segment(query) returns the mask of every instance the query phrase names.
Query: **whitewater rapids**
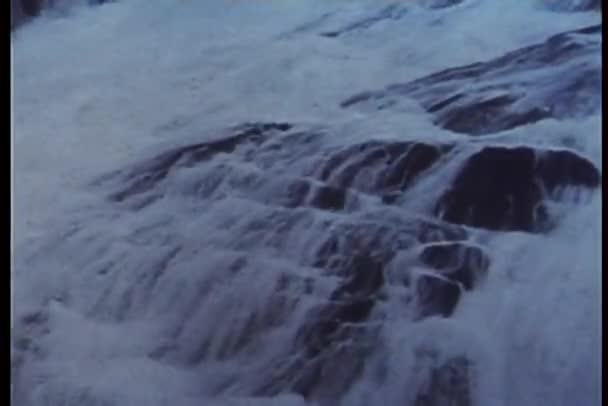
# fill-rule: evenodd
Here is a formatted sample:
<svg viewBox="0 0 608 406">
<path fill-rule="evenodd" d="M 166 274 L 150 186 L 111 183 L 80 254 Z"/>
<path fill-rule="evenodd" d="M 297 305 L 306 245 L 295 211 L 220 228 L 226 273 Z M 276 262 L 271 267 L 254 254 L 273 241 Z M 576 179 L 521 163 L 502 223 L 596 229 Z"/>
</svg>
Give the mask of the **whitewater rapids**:
<svg viewBox="0 0 608 406">
<path fill-rule="evenodd" d="M 435 368 L 452 364 L 466 388 L 457 390 L 449 406 L 599 405 L 601 390 L 601 186 L 582 192 L 568 189 L 546 204 L 555 226 L 542 234 L 525 229 L 496 230 L 463 223 L 446 225 L 432 207 L 470 159 L 488 145 L 571 151 L 601 169 L 601 109 L 562 119 L 547 118 L 478 138 L 443 128 L 415 97 L 403 97 L 394 106 L 346 108 L 340 105 L 355 94 L 415 80 L 446 69 L 496 59 L 511 51 L 541 43 L 556 34 L 602 24 L 597 11 L 573 11 L 578 3 L 533 1 L 475 0 L 431 2 L 285 0 L 281 1 L 124 0 L 93 7 L 77 5 L 63 13 L 46 13 L 12 32 L 12 153 L 13 163 L 12 372 L 13 400 L 17 406 L 102 405 L 387 405 L 446 406 L 435 393 Z M 363 334 L 357 327 L 341 342 L 326 342 L 328 362 L 310 369 L 325 372 L 320 378 L 307 376 L 308 364 L 294 359 L 314 345 L 305 336 L 327 328 L 310 316 L 336 297 L 342 301 L 342 276 L 317 261 L 327 239 L 336 236 L 340 255 L 376 233 L 380 252 L 394 242 L 401 248 L 382 261 L 384 291 L 374 291 L 374 306 L 365 317 Z M 412 258 L 425 247 L 455 242 L 482 249 L 489 262 L 482 282 L 463 294 L 448 317 L 420 317 L 409 303 L 410 290 L 394 281 L 431 272 Z M 429 169 L 392 205 L 384 204 L 370 180 L 383 177 L 383 167 L 364 166 L 358 154 L 370 145 L 412 151 L 410 143 L 441 145 Z M 363 165 L 346 190 L 334 191 L 354 163 Z M 283 193 L 295 179 L 306 190 L 296 203 Z M 179 158 L 158 170 L 155 158 L 179 149 Z M 436 226 L 439 237 L 402 236 Z M 584 66 L 602 66 L 599 54 L 584 60 Z M 331 161 L 352 152 L 332 173 Z"/>
</svg>

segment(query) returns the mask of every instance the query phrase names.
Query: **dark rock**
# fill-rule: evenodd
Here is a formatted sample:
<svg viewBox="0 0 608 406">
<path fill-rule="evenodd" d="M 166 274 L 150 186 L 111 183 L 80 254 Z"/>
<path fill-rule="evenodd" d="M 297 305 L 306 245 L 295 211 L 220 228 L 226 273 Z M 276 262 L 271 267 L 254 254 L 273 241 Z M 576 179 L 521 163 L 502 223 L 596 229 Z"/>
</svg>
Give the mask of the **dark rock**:
<svg viewBox="0 0 608 406">
<path fill-rule="evenodd" d="M 282 201 L 283 205 L 290 208 L 298 207 L 303 205 L 311 188 L 310 182 L 302 179 L 298 179 L 288 185 L 284 198 Z"/>
<path fill-rule="evenodd" d="M 290 129 L 292 125 L 285 123 L 254 123 L 240 126 L 233 129 L 237 134 L 215 141 L 195 144 L 177 148 L 159 155 L 138 165 L 124 175 L 126 186 L 111 196 L 113 201 L 122 201 L 132 196 L 149 191 L 168 176 L 168 174 L 178 166 L 192 166 L 211 159 L 216 155 L 222 153 L 231 153 L 240 145 L 247 143 L 259 145 L 271 136 L 273 131 L 283 132 Z"/>
<path fill-rule="evenodd" d="M 338 31 L 328 31 L 330 32 L 326 32 L 319 34 L 322 36 L 329 38 L 334 38 L 339 36 L 340 34 L 340 32 Z"/>
<path fill-rule="evenodd" d="M 410 186 L 419 175 L 430 168 L 453 147 L 446 145 L 433 145 L 410 142 L 386 142 L 372 141 L 348 147 L 330 156 L 321 167 L 319 178 L 339 187 L 346 188 L 354 188 L 367 193 L 383 195 L 396 191 L 403 190 Z"/>
<path fill-rule="evenodd" d="M 281 192 L 280 196 L 274 197 L 272 201 L 277 201 L 281 206 L 291 208 L 309 206 L 324 210 L 328 210 L 335 211 L 344 209 L 347 197 L 347 193 L 346 189 L 326 185 L 312 186 L 310 181 L 303 179 L 298 179 L 289 183 L 284 191 Z"/>
<path fill-rule="evenodd" d="M 533 108 L 522 113 L 511 112 L 507 115 L 502 113 L 518 100 L 517 96 L 509 95 L 491 98 L 486 100 L 477 100 L 471 101 L 463 106 L 455 107 L 443 114 L 439 122 L 442 127 L 458 133 L 463 133 L 473 135 L 483 135 L 488 133 L 492 133 L 528 124 L 534 123 L 543 119 L 551 117 L 551 112 L 547 109 Z"/>
<path fill-rule="evenodd" d="M 402 193 L 398 192 L 391 192 L 382 195 L 382 203 L 390 205 L 396 203 L 398 199 L 402 196 Z"/>
<path fill-rule="evenodd" d="M 399 250 L 406 249 L 417 243 L 435 241 L 448 241 L 441 244 L 427 246 L 420 255 L 421 261 L 438 272 L 436 275 L 422 275 L 417 280 L 416 293 L 419 299 L 419 317 L 426 317 L 437 314 L 450 316 L 454 310 L 460 296 L 461 284 L 465 290 L 472 288 L 475 282 L 487 269 L 489 261 L 480 249 L 456 242 L 467 237 L 463 230 L 423 221 L 419 221 L 407 228 L 361 224 L 356 227 L 335 227 L 334 232 L 320 247 L 317 254 L 318 258 L 314 265 L 325 269 L 331 274 L 343 277 L 345 281 L 332 295 L 328 307 L 320 312 L 323 330 L 329 329 L 332 333 L 345 323 L 357 323 L 366 319 L 374 305 L 384 281 L 382 267 L 390 261 Z M 373 253 L 373 259 L 369 256 L 360 256 L 361 251 Z"/>
<path fill-rule="evenodd" d="M 45 10 L 57 13 L 65 12 L 72 7 L 79 4 L 75 1 L 49 0 L 11 0 L 11 31 L 38 16 Z M 92 6 L 114 1 L 116 0 L 89 0 L 88 4 Z"/>
<path fill-rule="evenodd" d="M 444 317 L 448 317 L 452 315 L 461 296 L 461 287 L 456 283 L 446 278 L 439 277 L 438 275 L 425 275 L 418 276 L 416 287 L 416 293 L 418 300 L 418 318 L 424 318 L 436 315 L 440 315 Z"/>
<path fill-rule="evenodd" d="M 11 30 L 21 25 L 33 17 L 38 16 L 42 9 L 42 0 L 11 0 Z"/>
<path fill-rule="evenodd" d="M 341 166 L 351 162 L 347 168 L 340 171 L 341 179 L 338 183 L 344 187 L 349 187 L 357 173 L 358 168 L 369 165 L 376 161 L 386 157 L 386 152 L 382 147 L 380 142 L 371 141 L 346 148 L 333 154 L 324 162 L 319 175 L 320 179 L 325 181 L 329 179 L 337 170 Z M 358 161 L 355 166 L 352 161 Z"/>
<path fill-rule="evenodd" d="M 285 365 L 278 365 L 274 368 L 272 382 L 259 389 L 258 393 L 264 395 L 272 395 L 286 389 L 299 394 L 308 399 L 315 398 L 335 399 L 347 389 L 362 371 L 365 358 L 373 347 L 374 337 L 366 323 L 378 297 L 378 293 L 384 283 L 383 270 L 384 262 L 366 254 L 359 254 L 351 257 L 347 264 L 349 276 L 332 293 L 327 303 L 312 310 L 308 315 L 307 320 L 298 330 L 294 344 L 293 354 L 297 354 Z"/>
<path fill-rule="evenodd" d="M 350 259 L 360 253 L 371 253 L 375 259 L 386 264 L 398 251 L 408 249 L 417 244 L 425 244 L 442 241 L 460 241 L 467 238 L 467 233 L 463 228 L 443 223 L 415 218 L 409 218 L 405 215 L 393 218 L 382 219 L 378 213 L 379 218 L 373 217 L 359 220 L 354 223 L 346 223 L 334 222 L 324 235 L 324 239 L 319 244 L 313 266 L 326 269 L 329 274 L 349 278 L 353 269 Z"/>
<path fill-rule="evenodd" d="M 542 43 L 516 50 L 498 58 L 461 67 L 447 69 L 407 83 L 391 85 L 380 91 L 367 91 L 350 97 L 342 102 L 341 106 L 345 108 L 361 104 L 369 104 L 378 109 L 393 106 L 402 98 L 415 98 L 430 113 L 435 116 L 435 121 L 439 126 L 452 131 L 476 136 L 490 134 L 537 122 L 546 118 L 565 119 L 598 113 L 601 105 L 601 61 L 599 57 L 601 50 L 601 24 L 552 36 Z"/>
<path fill-rule="evenodd" d="M 318 250 L 316 254 L 317 258 L 313 264 L 313 266 L 321 268 L 326 268 L 333 269 L 331 265 L 331 259 L 338 255 L 339 251 L 339 241 L 337 235 L 330 235 L 328 239 L 324 241 Z"/>
<path fill-rule="evenodd" d="M 309 361 L 296 375 L 291 389 L 309 398 L 314 392 L 328 394 L 328 389 L 319 389 L 318 384 L 329 385 L 320 379 L 324 376 L 335 381 L 331 385 L 333 393 L 342 393 L 362 370 L 365 351 L 365 326 L 361 324 L 366 321 L 374 306 L 379 291 L 384 284 L 383 263 L 366 254 L 353 256 L 348 264 L 350 277 L 331 294 L 328 304 L 312 311 L 308 321 L 298 332 L 295 344 L 297 349 L 304 349 L 304 359 Z M 344 361 L 351 364 L 349 370 L 342 370 L 339 374 L 327 373 L 331 369 L 335 369 L 335 365 L 344 365 Z"/>
<path fill-rule="evenodd" d="M 44 0 L 21 0 L 20 2 L 22 10 L 27 16 L 32 17 L 38 16 L 42 10 L 44 4 Z"/>
<path fill-rule="evenodd" d="M 465 290 L 469 290 L 473 288 L 477 280 L 486 273 L 489 267 L 490 263 L 489 259 L 481 248 L 460 242 L 449 242 L 425 246 L 421 253 L 419 258 L 424 264 L 433 268 L 438 271 L 443 276 L 456 283 L 461 284 Z"/>
<path fill-rule="evenodd" d="M 330 297 L 330 301 L 339 303 L 345 300 L 348 301 L 354 298 L 368 298 L 376 294 L 383 285 L 384 281 L 383 272 L 384 263 L 388 262 L 391 258 L 385 258 L 381 260 L 374 258 L 368 254 L 358 254 L 352 258 L 349 267 L 348 277 L 346 283 L 340 286 Z M 369 313 L 369 310 L 362 315 L 346 318 L 351 322 L 359 322 L 365 319 Z"/>
<path fill-rule="evenodd" d="M 434 270 L 436 274 L 423 274 L 418 277 L 416 283 L 416 292 L 418 300 L 418 317 L 423 318 L 435 315 L 440 315 L 447 318 L 452 315 L 464 290 L 471 290 L 480 279 L 487 271 L 490 263 L 488 258 L 479 247 L 471 246 L 463 242 L 447 242 L 425 246 L 419 257 L 420 261 Z"/>
<path fill-rule="evenodd" d="M 389 167 L 384 171 L 379 180 L 379 185 L 382 190 L 405 190 L 412 182 L 415 177 L 432 166 L 441 156 L 442 152 L 438 147 L 426 144 L 419 143 L 415 143 L 404 153 Z"/>
<path fill-rule="evenodd" d="M 471 369 L 471 362 L 464 357 L 457 357 L 447 361 L 442 365 L 432 370 L 430 376 L 428 385 L 418 394 L 415 402 L 415 406 L 472 406 Z"/>
<path fill-rule="evenodd" d="M 314 207 L 326 210 L 340 210 L 344 209 L 346 201 L 347 194 L 345 189 L 336 187 L 328 186 L 322 186 L 317 188 L 313 197 L 310 204 Z"/>
<path fill-rule="evenodd" d="M 424 3 L 428 8 L 433 9 L 441 9 L 451 7 L 459 4 L 463 2 L 463 0 L 428 0 Z"/>
<path fill-rule="evenodd" d="M 25 325 L 39 324 L 47 322 L 49 317 L 48 312 L 39 310 L 37 311 L 30 312 L 23 314 L 20 321 Z"/>
<path fill-rule="evenodd" d="M 509 148 L 505 147 L 486 147 L 471 157 L 457 176 L 454 183 L 440 199 L 435 211 L 438 216 L 450 222 L 494 230 L 527 231 L 540 231 L 547 219 L 547 212 L 542 200 L 546 197 L 545 191 L 550 193 L 560 186 L 573 186 L 598 187 L 600 178 L 598 169 L 586 159 L 570 151 L 538 151 L 528 147 Z"/>
<path fill-rule="evenodd" d="M 363 91 L 347 98 L 340 103 L 340 107 L 345 108 L 372 100 L 381 100 L 385 98 L 384 92 L 380 91 Z"/>
<path fill-rule="evenodd" d="M 571 185 L 582 186 L 589 188 L 594 188 L 600 186 L 600 175 L 599 171 L 592 163 L 570 151 L 564 150 L 553 150 L 555 151 L 545 152 L 537 162 L 536 170 L 543 183 L 547 190 L 552 191 L 562 186 L 567 186 Z"/>
<path fill-rule="evenodd" d="M 425 222 L 420 221 L 417 226 L 416 235 L 419 242 L 423 244 L 436 242 L 455 241 L 463 240 L 467 238 L 467 233 L 463 228 L 449 227 L 445 223 Z"/>
</svg>

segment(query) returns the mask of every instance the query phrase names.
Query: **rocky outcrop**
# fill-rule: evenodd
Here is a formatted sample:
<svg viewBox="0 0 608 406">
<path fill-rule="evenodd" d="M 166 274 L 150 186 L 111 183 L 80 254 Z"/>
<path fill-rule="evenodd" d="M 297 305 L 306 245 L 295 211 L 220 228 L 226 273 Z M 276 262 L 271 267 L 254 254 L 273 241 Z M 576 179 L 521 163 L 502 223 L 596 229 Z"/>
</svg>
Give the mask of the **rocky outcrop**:
<svg viewBox="0 0 608 406">
<path fill-rule="evenodd" d="M 434 272 L 421 275 L 416 278 L 416 289 L 419 317 L 427 317 L 432 315 L 451 316 L 457 305 L 462 293 L 471 290 L 482 280 L 489 268 L 490 260 L 481 248 L 468 245 L 462 242 L 449 242 L 425 246 L 420 255 L 420 261 L 425 265 L 430 267 Z"/>
<path fill-rule="evenodd" d="M 276 320 L 287 320 L 314 292 L 315 304 L 302 312 L 300 324 L 292 328 L 290 357 L 267 361 L 264 375 L 250 385 L 254 394 L 273 395 L 287 391 L 297 393 L 308 399 L 332 402 L 348 390 L 361 375 L 369 355 L 381 343 L 379 325 L 388 296 L 396 289 L 403 292 L 404 317 L 413 323 L 433 317 L 453 317 L 466 293 L 481 286 L 490 269 L 491 260 L 482 247 L 469 242 L 475 231 L 461 225 L 488 230 L 538 232 L 546 231 L 550 216 L 543 203 L 564 188 L 594 189 L 600 187 L 600 172 L 589 160 L 570 150 L 490 145 L 480 146 L 465 142 L 445 144 L 391 140 L 377 140 L 329 148 L 324 142 L 332 136 L 331 131 L 314 131 L 287 123 L 254 123 L 228 129 L 226 133 L 209 141 L 183 146 L 143 161 L 101 179 L 96 185 L 107 187 L 110 205 L 140 211 L 159 211 L 167 215 L 163 197 L 198 214 L 212 217 L 215 229 L 205 231 L 214 245 L 256 260 L 277 261 L 281 270 L 288 264 L 306 269 L 297 274 L 278 273 L 281 294 L 252 308 L 246 321 L 229 332 L 234 339 L 213 345 L 213 332 L 200 332 L 199 344 L 186 350 L 178 350 L 193 334 L 176 333 L 176 351 L 160 351 L 154 356 L 190 366 L 208 360 L 224 360 L 254 351 L 257 340 L 277 328 Z M 438 366 L 430 373 L 429 386 L 420 393 L 416 401 L 420 405 L 441 405 L 450 397 L 459 405 L 469 405 L 470 395 L 466 378 L 470 366 L 465 361 Z M 424 213 L 411 212 L 404 199 L 416 184 L 437 175 L 453 181 L 434 188 L 432 202 Z M 107 305 L 106 314 L 120 314 L 120 321 L 128 317 L 130 304 L 141 294 L 138 287 L 132 289 L 119 310 Z M 215 265 L 226 279 L 243 272 L 221 262 Z M 287 299 L 286 293 L 296 285 L 302 298 Z M 98 306 L 117 295 L 123 299 L 125 293 L 108 291 Z M 188 250 L 180 248 L 177 258 Z M 452 165 L 453 158 L 463 165 Z M 150 276 L 138 280 L 160 279 Z"/>
<path fill-rule="evenodd" d="M 446 221 L 494 230 L 541 231 L 547 224 L 547 213 L 543 200 L 557 189 L 570 186 L 589 188 L 597 188 L 600 183 L 600 175 L 598 169 L 586 159 L 570 151 L 537 150 L 529 147 L 486 147 L 477 153 L 472 155 L 439 201 L 435 211 L 438 216 Z"/>
<path fill-rule="evenodd" d="M 333 131 L 280 122 L 258 122 L 229 128 L 159 153 L 100 179 L 95 184 L 108 198 L 98 206 L 76 210 L 68 232 L 58 231 L 52 261 L 77 272 L 57 272 L 57 291 L 66 305 L 101 325 L 139 326 L 144 319 L 153 339 L 143 338 L 131 361 L 155 361 L 171 369 L 196 369 L 195 394 L 275 395 L 288 392 L 297 393 L 312 403 L 337 405 L 362 376 L 379 389 L 387 382 L 398 388 L 387 403 L 423 406 L 472 406 L 476 381 L 473 354 L 485 354 L 486 348 L 461 355 L 458 345 L 478 344 L 468 328 L 450 330 L 461 315 L 469 319 L 479 300 L 465 301 L 473 290 L 484 289 L 484 280 L 498 261 L 487 253 L 500 232 L 544 233 L 557 221 L 549 206 L 572 188 L 584 193 L 572 194 L 584 205 L 588 190 L 601 188 L 601 170 L 579 152 L 545 146 L 509 146 L 509 137 L 445 137 L 438 143 L 434 134 L 410 134 L 407 125 L 384 140 L 372 132 L 364 143 Z M 417 100 L 441 128 L 474 136 L 492 134 L 550 118 L 561 119 L 596 113 L 599 107 L 600 25 L 553 36 L 545 42 L 511 52 L 499 58 L 434 73 L 414 81 L 356 95 L 342 103 L 345 109 L 364 105 L 390 113 L 405 97 Z M 38 361 L 46 356 L 35 340 L 61 325 L 62 318 L 34 312 L 20 320 L 14 342 L 14 370 L 29 359 Z M 323 30 L 322 37 L 335 38 L 383 28 L 405 18 L 412 6 L 394 2 L 332 30 Z M 335 13 L 331 12 L 282 36 L 282 40 L 301 32 L 320 32 Z M 460 4 L 461 0 L 423 0 L 416 4 L 440 10 Z M 40 12 L 26 0 L 12 3 L 26 18 Z M 451 12 L 416 10 L 441 25 Z M 382 354 L 385 343 L 390 348 L 406 347 L 415 353 Z M 322 53 L 337 51 L 331 39 L 323 39 Z M 123 355 L 122 348 L 102 348 L 104 355 Z M 417 360 L 418 343 L 432 349 Z M 436 353 L 454 335 L 445 355 Z M 64 336 L 53 335 L 49 341 L 60 342 Z M 100 333 L 116 334 L 111 326 Z M 289 53 L 287 64 L 299 55 Z M 396 355 L 396 363 L 383 362 Z M 411 375 L 400 373 L 413 366 Z"/>
<path fill-rule="evenodd" d="M 297 286 L 301 296 L 315 294 L 317 301 L 300 316 L 304 321 L 292 330 L 292 357 L 266 365 L 267 377 L 252 384 L 253 392 L 267 396 L 291 390 L 309 399 L 337 399 L 359 378 L 369 354 L 380 344 L 378 323 L 388 296 L 395 289 L 404 291 L 404 315 L 413 323 L 432 317 L 453 317 L 467 292 L 480 288 L 492 262 L 482 247 L 468 242 L 475 230 L 468 230 L 460 225 L 491 230 L 542 232 L 550 218 L 543 201 L 564 188 L 597 188 L 600 184 L 600 171 L 589 161 L 573 151 L 527 147 L 473 146 L 466 143 L 436 144 L 390 140 L 376 140 L 335 148 L 324 147 L 331 131 L 313 131 L 287 123 L 256 123 L 235 127 L 213 140 L 183 146 L 143 161 L 106 177 L 97 184 L 108 188 L 111 206 L 167 213 L 162 197 L 173 200 L 172 205 L 191 202 L 194 212 L 217 218 L 216 229 L 204 231 L 213 244 L 244 256 L 278 262 L 281 270 L 287 263 L 307 269 L 296 275 L 280 274 L 281 295 L 251 309 L 248 321 L 232 329 L 231 339 L 213 347 L 213 333 L 203 333 L 194 349 L 155 352 L 155 356 L 190 365 L 215 359 L 222 360 L 254 351 L 256 341 L 277 327 L 276 320 L 287 320 L 304 299 L 287 299 L 286 292 Z M 423 215 L 410 211 L 402 199 L 413 186 L 437 174 L 453 180 L 436 188 L 435 208 L 431 204 Z M 427 391 L 419 395 L 419 404 L 440 405 L 453 387 L 444 385 L 446 375 L 462 373 L 457 367 L 438 368 Z M 128 317 L 133 298 L 143 296 L 144 282 L 126 293 L 107 291 L 98 303 L 121 297 L 121 308 L 107 304 L 106 314 L 114 314 L 122 320 Z M 244 271 L 225 265 L 215 265 L 227 279 Z M 192 334 L 176 333 L 176 348 L 187 344 Z M 456 397 L 466 404 L 468 398 L 465 391 Z M 462 167 L 451 165 L 452 159 L 462 160 Z M 142 276 L 137 280 L 160 280 L 153 276 Z M 174 255 L 178 258 L 188 250 L 182 248 Z M 180 212 L 167 214 L 178 217 Z"/>
<path fill-rule="evenodd" d="M 592 114 L 599 111 L 601 104 L 600 93 L 596 90 L 601 88 L 601 72 L 599 58 L 601 43 L 601 25 L 567 32 L 550 37 L 543 43 L 516 50 L 493 60 L 445 70 L 408 83 L 391 85 L 380 91 L 368 91 L 355 95 L 340 103 L 345 108 L 363 104 L 379 109 L 389 109 L 405 97 L 417 100 L 433 116 L 437 125 L 454 132 L 477 136 L 503 131 L 549 118 L 564 119 Z"/>
</svg>

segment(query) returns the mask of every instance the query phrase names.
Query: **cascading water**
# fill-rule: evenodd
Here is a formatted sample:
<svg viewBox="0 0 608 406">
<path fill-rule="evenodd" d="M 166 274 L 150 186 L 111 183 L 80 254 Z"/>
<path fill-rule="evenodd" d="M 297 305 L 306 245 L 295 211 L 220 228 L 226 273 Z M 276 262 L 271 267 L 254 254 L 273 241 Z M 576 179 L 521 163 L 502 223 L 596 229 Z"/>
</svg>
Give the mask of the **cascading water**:
<svg viewBox="0 0 608 406">
<path fill-rule="evenodd" d="M 320 2 L 188 2 L 131 0 L 77 11 L 68 19 L 41 18 L 14 32 L 14 242 L 12 356 L 13 398 L 16 405 L 353 405 L 474 406 L 597 405 L 600 399 L 601 213 L 600 62 L 601 20 L 596 12 L 558 13 L 534 0 L 507 6 L 502 1 Z"/>
</svg>

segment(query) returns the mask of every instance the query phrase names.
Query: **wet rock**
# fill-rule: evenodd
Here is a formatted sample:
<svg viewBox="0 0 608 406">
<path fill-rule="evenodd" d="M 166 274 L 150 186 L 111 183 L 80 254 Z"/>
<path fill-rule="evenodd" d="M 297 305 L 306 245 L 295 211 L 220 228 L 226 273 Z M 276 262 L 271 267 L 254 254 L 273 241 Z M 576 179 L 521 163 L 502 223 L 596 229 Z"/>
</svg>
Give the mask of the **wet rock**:
<svg viewBox="0 0 608 406">
<path fill-rule="evenodd" d="M 424 247 L 419 257 L 420 261 L 426 265 L 436 270 L 443 276 L 447 278 L 451 281 L 461 285 L 466 290 L 471 290 L 479 279 L 487 272 L 490 264 L 490 260 L 481 248 L 460 242 L 449 242 L 429 245 Z"/>
<path fill-rule="evenodd" d="M 397 160 L 382 173 L 378 182 L 379 188 L 383 190 L 404 190 L 411 184 L 415 177 L 432 166 L 441 156 L 443 151 L 439 147 L 431 145 L 419 143 L 414 143 L 409 149 L 399 156 Z"/>
<path fill-rule="evenodd" d="M 326 210 L 343 210 L 346 202 L 347 194 L 345 189 L 336 187 L 328 186 L 321 186 L 316 189 L 313 197 L 310 204 L 314 207 Z"/>
<path fill-rule="evenodd" d="M 400 250 L 409 249 L 418 244 L 426 244 L 441 241 L 460 241 L 466 239 L 468 234 L 463 228 L 445 223 L 416 218 L 409 218 L 404 214 L 396 213 L 394 217 L 389 217 L 383 212 L 369 213 L 369 217 L 365 217 L 355 222 L 334 222 L 323 235 L 323 240 L 319 242 L 314 261 L 311 265 L 317 267 L 325 269 L 329 274 L 346 278 L 351 277 L 352 268 L 350 261 L 352 257 L 362 253 L 370 253 L 375 258 L 383 263 L 387 263 Z"/>
<path fill-rule="evenodd" d="M 556 150 L 543 153 L 537 162 L 536 171 L 547 190 L 552 191 L 564 186 L 575 185 L 590 188 L 595 188 L 600 186 L 600 174 L 598 169 L 590 162 L 586 159 L 572 152 L 565 150 Z"/>
<path fill-rule="evenodd" d="M 298 207 L 303 205 L 311 188 L 310 182 L 302 179 L 298 179 L 288 185 L 285 194 L 282 198 L 281 202 L 285 207 L 292 208 Z"/>
<path fill-rule="evenodd" d="M 463 228 L 454 227 L 450 227 L 445 223 L 425 221 L 426 222 L 419 222 L 416 231 L 417 238 L 420 243 L 444 242 L 447 241 L 457 241 L 466 239 L 468 234 Z"/>
<path fill-rule="evenodd" d="M 270 202 L 275 202 L 284 207 L 290 208 L 303 207 L 312 207 L 323 210 L 334 211 L 344 210 L 348 194 L 346 190 L 342 188 L 330 186 L 324 184 L 318 185 L 313 185 L 308 179 L 298 179 L 289 183 L 278 195 L 270 198 Z"/>
<path fill-rule="evenodd" d="M 395 204 L 402 195 L 402 193 L 398 192 L 390 192 L 382 195 L 381 199 L 384 204 L 390 205 Z"/>
<path fill-rule="evenodd" d="M 11 30 L 21 25 L 33 17 L 37 16 L 41 12 L 43 4 L 41 0 L 11 0 Z"/>
<path fill-rule="evenodd" d="M 288 363 L 280 362 L 272 371 L 273 377 L 271 381 L 258 390 L 260 394 L 273 395 L 283 390 L 297 393 L 308 399 L 336 399 L 350 386 L 363 370 L 365 358 L 372 349 L 375 342 L 373 330 L 366 324 L 384 283 L 383 270 L 384 262 L 365 253 L 352 256 L 348 262 L 349 276 L 332 293 L 326 303 L 310 310 L 305 323 L 298 329 L 292 351 L 293 355 Z"/>
<path fill-rule="evenodd" d="M 438 314 L 447 317 L 452 314 L 458 302 L 462 289 L 472 289 L 475 283 L 487 270 L 489 261 L 481 249 L 457 242 L 467 236 L 445 225 L 420 221 L 405 228 L 383 226 L 336 227 L 333 234 L 319 247 L 316 262 L 312 265 L 324 268 L 328 273 L 344 278 L 345 282 L 331 295 L 332 308 L 321 311 L 331 319 L 323 326 L 332 325 L 332 332 L 344 323 L 357 323 L 367 318 L 377 299 L 378 294 L 384 282 L 382 268 L 373 261 L 383 266 L 389 262 L 399 250 L 404 250 L 423 241 L 444 241 L 426 246 L 420 254 L 420 262 L 433 269 L 436 274 L 420 275 L 416 280 L 416 293 L 419 307 L 418 316 L 422 318 Z M 374 253 L 373 259 L 358 256 L 362 252 Z"/>
<path fill-rule="evenodd" d="M 333 185 L 344 188 L 351 187 L 367 193 L 384 195 L 397 191 L 405 191 L 415 180 L 419 176 L 431 167 L 446 153 L 453 147 L 446 145 L 434 145 L 411 142 L 387 142 L 371 141 L 348 147 L 329 156 L 322 165 L 318 177 Z"/>
<path fill-rule="evenodd" d="M 366 321 L 374 305 L 376 297 L 384 282 L 383 271 L 384 263 L 365 254 L 360 254 L 351 258 L 348 265 L 348 271 L 349 277 L 330 296 L 329 303 L 317 312 L 312 318 L 312 326 L 307 326 L 302 329 L 301 336 L 301 342 L 305 349 L 308 356 L 313 357 L 325 349 L 336 340 L 339 340 L 349 324 L 362 323 Z"/>
<path fill-rule="evenodd" d="M 231 130 L 236 134 L 215 141 L 200 143 L 174 149 L 159 155 L 136 166 L 125 173 L 118 173 L 124 179 L 122 189 L 110 195 L 113 201 L 122 201 L 133 196 L 149 191 L 168 176 L 175 168 L 192 166 L 211 159 L 217 154 L 234 152 L 237 147 L 247 143 L 255 145 L 259 145 L 273 135 L 275 131 L 284 132 L 290 129 L 292 125 L 285 123 L 254 123 L 240 126 Z"/>
<path fill-rule="evenodd" d="M 516 50 L 496 59 L 441 71 L 408 83 L 391 85 L 380 91 L 366 91 L 348 98 L 340 104 L 344 108 L 359 105 L 367 105 L 380 109 L 398 105 L 400 100 L 407 97 L 417 99 L 425 109 L 435 117 L 435 122 L 441 127 L 456 132 L 476 136 L 490 134 L 537 122 L 546 118 L 563 119 L 590 115 L 598 112 L 601 105 L 601 62 L 599 58 L 601 47 L 601 24 L 552 36 L 542 43 Z"/>
<path fill-rule="evenodd" d="M 357 160 L 360 166 L 365 166 L 373 163 L 386 157 L 386 152 L 382 147 L 380 142 L 371 141 L 351 146 L 334 153 L 327 158 L 323 164 L 320 171 L 319 176 L 320 180 L 326 181 L 337 172 L 340 167 L 344 165 L 349 161 Z M 342 175 L 341 185 L 345 187 L 349 186 L 355 174 L 350 174 L 351 171 L 346 171 L 342 170 L 341 172 L 348 172 L 349 176 Z"/>
<path fill-rule="evenodd" d="M 520 113 L 516 112 L 508 112 L 510 106 L 518 101 L 518 97 L 511 95 L 501 95 L 501 96 L 486 98 L 477 98 L 468 101 L 466 105 L 456 106 L 445 110 L 438 122 L 443 128 L 459 133 L 463 133 L 473 135 L 482 135 L 501 131 L 532 123 L 551 117 L 551 111 L 547 108 L 538 108 L 534 107 Z"/>
<path fill-rule="evenodd" d="M 253 198 L 266 204 L 274 204 L 289 208 L 308 206 L 330 211 L 343 210 L 350 198 L 354 203 L 362 192 L 380 197 L 405 191 L 425 172 L 433 167 L 451 149 L 451 145 L 434 145 L 412 142 L 384 141 L 369 141 L 323 154 L 321 136 L 314 132 L 293 133 L 272 137 L 279 132 L 286 131 L 290 126 L 279 124 L 257 124 L 232 129 L 236 134 L 218 140 L 176 148 L 99 179 L 97 184 L 109 183 L 114 191 L 110 195 L 111 201 L 124 202 L 132 209 L 141 210 L 166 195 L 202 199 L 211 199 L 231 194 Z M 231 154 L 231 160 L 216 160 L 209 164 L 219 154 Z M 295 168 L 289 171 L 290 179 L 284 176 L 286 166 Z"/>
<path fill-rule="evenodd" d="M 418 303 L 418 319 L 436 315 L 447 317 L 451 316 L 455 310 L 462 294 L 466 291 L 473 289 L 476 284 L 487 272 L 490 262 L 481 248 L 469 245 L 463 242 L 447 242 L 428 245 L 423 248 L 418 259 L 425 265 L 432 268 L 432 273 L 420 275 L 416 278 L 416 295 Z"/>
<path fill-rule="evenodd" d="M 542 230 L 548 218 L 546 208 L 543 203 L 544 198 L 559 187 L 570 186 L 598 187 L 600 179 L 599 171 L 593 164 L 584 158 L 570 151 L 539 151 L 529 147 L 486 147 L 471 157 L 457 176 L 453 184 L 440 199 L 434 212 L 441 218 L 449 222 L 494 230 L 524 231 L 537 232 Z"/>
<path fill-rule="evenodd" d="M 333 269 L 334 267 L 330 265 L 332 258 L 339 254 L 339 240 L 337 236 L 331 235 L 322 243 L 318 249 L 316 254 L 317 258 L 312 265 L 316 267 Z"/>
<path fill-rule="evenodd" d="M 418 276 L 416 284 L 416 292 L 418 304 L 418 319 L 429 317 L 435 315 L 440 315 L 444 317 L 448 317 L 452 315 L 457 305 L 461 295 L 461 288 L 459 284 L 438 275 L 425 275 Z"/>
<path fill-rule="evenodd" d="M 24 14 L 30 17 L 38 16 L 42 10 L 46 3 L 42 0 L 21 0 L 17 2 L 11 2 L 14 3 L 20 3 L 21 9 L 23 10 Z"/>
<path fill-rule="evenodd" d="M 464 357 L 457 357 L 449 360 L 442 365 L 432 370 L 430 374 L 428 385 L 418 394 L 415 402 L 415 406 L 472 406 L 471 369 L 471 362 Z"/>
<path fill-rule="evenodd" d="M 309 317 L 308 322 L 299 329 L 294 347 L 304 351 L 302 368 L 294 376 L 291 389 L 308 398 L 331 397 L 343 393 L 361 372 L 366 352 L 370 350 L 370 343 L 365 324 L 375 304 L 378 294 L 384 283 L 383 270 L 384 263 L 366 254 L 361 254 L 352 257 L 348 265 L 350 277 L 332 293 L 327 304 L 313 311 Z"/>
</svg>

